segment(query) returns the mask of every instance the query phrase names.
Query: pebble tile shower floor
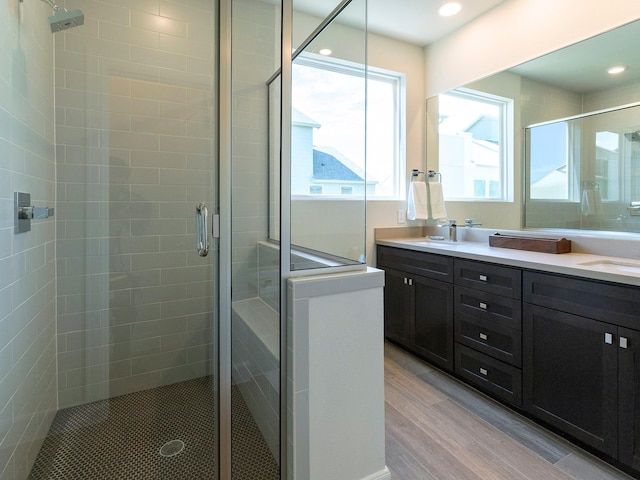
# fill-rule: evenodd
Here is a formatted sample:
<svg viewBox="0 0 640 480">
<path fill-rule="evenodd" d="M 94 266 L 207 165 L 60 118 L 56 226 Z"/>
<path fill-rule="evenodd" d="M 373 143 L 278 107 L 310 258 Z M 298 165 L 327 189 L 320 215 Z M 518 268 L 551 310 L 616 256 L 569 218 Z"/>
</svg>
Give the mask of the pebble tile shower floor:
<svg viewBox="0 0 640 480">
<path fill-rule="evenodd" d="M 198 379 L 116 397 L 106 400 L 70 408 L 58 412 L 32 469 L 29 480 L 202 480 L 214 479 L 215 463 L 215 425 L 214 421 L 215 399 L 211 377 Z M 279 478 L 279 470 L 238 389 L 233 388 L 232 432 L 234 445 L 232 464 L 234 480 L 275 480 Z M 184 451 L 169 457 L 161 456 L 160 451 L 164 444 L 173 440 L 180 440 L 185 443 Z"/>
</svg>

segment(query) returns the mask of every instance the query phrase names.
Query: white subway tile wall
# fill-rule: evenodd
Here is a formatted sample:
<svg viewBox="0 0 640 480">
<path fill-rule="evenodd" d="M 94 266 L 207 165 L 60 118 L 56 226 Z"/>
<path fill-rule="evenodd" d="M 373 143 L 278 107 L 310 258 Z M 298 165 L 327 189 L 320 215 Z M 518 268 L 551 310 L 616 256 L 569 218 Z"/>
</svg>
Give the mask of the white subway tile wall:
<svg viewBox="0 0 640 480">
<path fill-rule="evenodd" d="M 267 81 L 279 67 L 279 42 L 275 37 L 279 30 L 277 9 L 268 3 L 252 0 L 234 1 L 233 10 L 233 133 L 233 168 L 232 231 L 233 237 L 232 270 L 233 301 L 258 297 L 258 242 L 268 239 L 268 177 L 269 173 L 268 156 L 268 96 Z"/>
<path fill-rule="evenodd" d="M 55 46 L 57 169 L 58 362 L 59 400 L 61 408 L 212 374 L 213 255 L 203 258 L 195 253 L 195 206 L 199 201 L 214 206 L 216 107 L 215 53 L 216 32 L 215 3 L 206 0 L 129 2 L 70 0 L 64 6 L 84 10 L 85 26 L 58 33 Z"/>
<path fill-rule="evenodd" d="M 54 206 L 55 198 L 54 97 L 53 74 L 53 40 L 47 20 L 51 9 L 42 2 L 7 2 L 0 3 L 0 35 L 3 47 L 0 54 L 0 480 L 24 480 L 28 474 L 56 411 L 55 276 L 55 226 L 53 218 L 33 221 L 30 232 L 14 235 L 14 191 L 30 193 L 33 206 Z"/>
</svg>

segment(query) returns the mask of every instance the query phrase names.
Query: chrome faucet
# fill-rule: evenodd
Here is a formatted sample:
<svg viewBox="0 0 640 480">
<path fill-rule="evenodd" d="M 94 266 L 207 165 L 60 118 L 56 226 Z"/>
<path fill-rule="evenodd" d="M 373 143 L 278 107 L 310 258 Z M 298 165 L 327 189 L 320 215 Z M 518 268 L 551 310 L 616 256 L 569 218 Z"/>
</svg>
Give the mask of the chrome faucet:
<svg viewBox="0 0 640 480">
<path fill-rule="evenodd" d="M 471 218 L 467 218 L 469 219 L 465 219 L 465 227 L 469 227 L 470 228 L 474 226 L 482 226 L 482 223 L 477 223 Z"/>
<path fill-rule="evenodd" d="M 449 241 L 456 242 L 457 240 L 457 220 L 455 219 L 450 219 L 448 224 L 439 224 L 436 226 L 441 227 L 448 227 L 449 231 Z"/>
</svg>

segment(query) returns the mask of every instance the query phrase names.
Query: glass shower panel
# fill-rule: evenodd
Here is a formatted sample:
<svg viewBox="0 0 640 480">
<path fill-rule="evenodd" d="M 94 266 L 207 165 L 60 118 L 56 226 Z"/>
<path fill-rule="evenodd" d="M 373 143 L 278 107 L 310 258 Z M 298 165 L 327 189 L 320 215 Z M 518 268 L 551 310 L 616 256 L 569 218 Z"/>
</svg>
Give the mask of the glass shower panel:
<svg viewBox="0 0 640 480">
<path fill-rule="evenodd" d="M 298 270 L 363 264 L 365 260 L 365 202 L 368 189 L 375 187 L 375 182 L 367 181 L 366 168 L 366 98 L 367 85 L 366 0 L 356 0 L 351 2 L 314 38 L 295 57 L 292 70 L 291 181 L 291 270 Z"/>
<path fill-rule="evenodd" d="M 280 67 L 281 5 L 277 2 L 266 2 L 259 0 L 235 0 L 232 4 L 232 216 L 232 302 L 231 306 L 232 354 L 232 478 L 258 478 L 265 480 L 280 478 L 280 327 L 279 313 L 280 293 L 280 252 L 277 244 L 268 242 L 270 204 L 279 209 L 279 195 L 269 188 L 269 178 L 279 179 L 279 162 L 269 171 L 270 138 L 277 136 L 278 129 L 269 131 L 269 117 L 280 119 L 277 111 L 269 108 L 269 89 L 266 83 Z M 280 104 L 280 89 L 271 92 L 276 105 Z"/>
<path fill-rule="evenodd" d="M 109 478 L 183 478 L 188 471 L 195 478 L 216 478 L 216 424 L 214 332 L 215 244 L 207 257 L 196 254 L 196 205 L 203 203 L 213 212 L 217 204 L 216 127 L 217 2 L 198 0 L 186 2 L 84 2 L 85 25 L 55 34 L 57 203 L 56 207 L 58 296 L 57 345 L 59 411 L 30 478 L 49 478 L 55 470 L 61 478 L 96 478 L 95 470 L 109 472 Z"/>
</svg>

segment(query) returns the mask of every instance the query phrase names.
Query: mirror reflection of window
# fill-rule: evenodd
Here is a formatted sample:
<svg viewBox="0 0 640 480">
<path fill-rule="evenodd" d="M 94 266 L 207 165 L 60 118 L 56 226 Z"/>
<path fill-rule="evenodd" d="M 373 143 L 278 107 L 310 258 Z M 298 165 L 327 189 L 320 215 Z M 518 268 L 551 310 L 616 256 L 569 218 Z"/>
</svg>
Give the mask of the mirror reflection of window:
<svg viewBox="0 0 640 480">
<path fill-rule="evenodd" d="M 531 128 L 529 148 L 530 186 L 530 198 L 536 200 L 569 200 L 569 134 L 567 122 L 557 122 L 544 125 Z"/>
<path fill-rule="evenodd" d="M 620 134 L 609 131 L 601 131 L 596 133 L 595 182 L 599 183 L 600 195 L 603 201 L 616 201 L 620 200 Z"/>
<path fill-rule="evenodd" d="M 512 122 L 513 100 L 469 89 L 458 89 L 439 96 L 439 170 L 442 174 L 442 179 L 446 200 L 474 201 L 479 199 L 486 200 L 507 200 L 509 187 L 507 175 L 509 156 L 508 146 L 512 144 L 513 133 L 507 133 L 506 126 Z"/>
</svg>

